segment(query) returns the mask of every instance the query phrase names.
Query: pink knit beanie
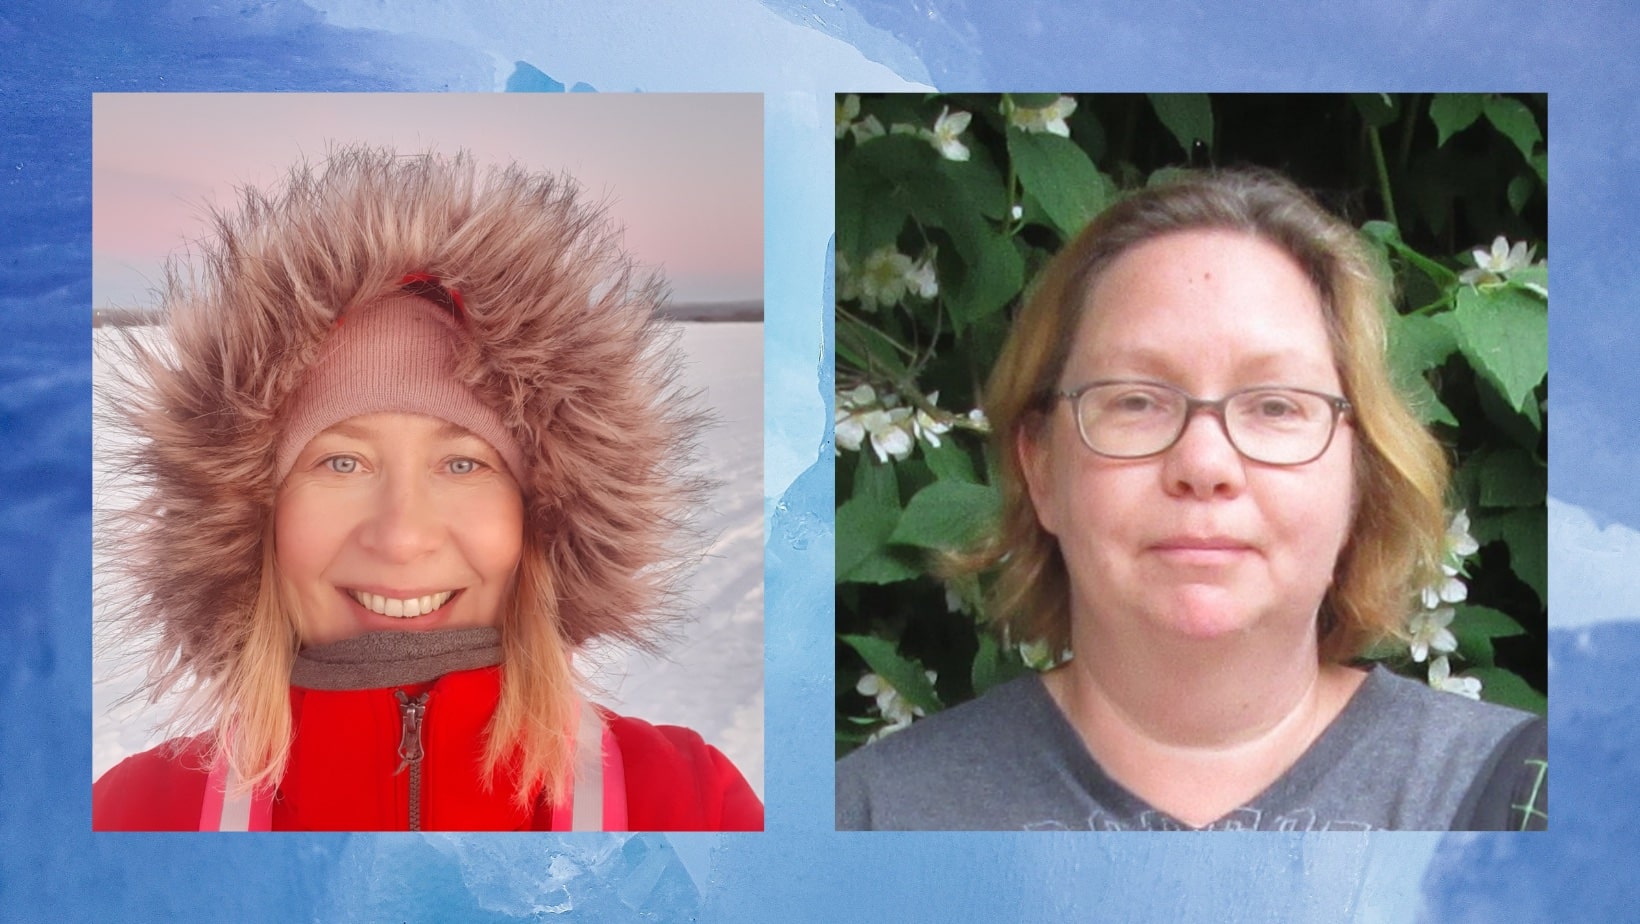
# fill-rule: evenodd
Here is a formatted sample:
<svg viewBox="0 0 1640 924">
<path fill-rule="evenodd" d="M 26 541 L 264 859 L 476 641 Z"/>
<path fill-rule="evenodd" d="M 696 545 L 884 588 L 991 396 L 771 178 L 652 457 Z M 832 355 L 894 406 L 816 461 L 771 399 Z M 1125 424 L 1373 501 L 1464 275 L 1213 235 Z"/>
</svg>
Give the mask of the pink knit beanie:
<svg viewBox="0 0 1640 924">
<path fill-rule="evenodd" d="M 276 456 L 278 482 L 282 482 L 307 443 L 329 427 L 355 416 L 386 412 L 420 414 L 456 424 L 484 440 L 499 453 L 513 476 L 522 485 L 526 477 L 524 454 L 496 411 L 484 403 L 452 374 L 452 358 L 458 338 L 465 336 L 455 316 L 427 297 L 397 292 L 346 313 L 323 344 L 321 357 L 307 372 L 302 384 L 289 402 Z"/>
</svg>

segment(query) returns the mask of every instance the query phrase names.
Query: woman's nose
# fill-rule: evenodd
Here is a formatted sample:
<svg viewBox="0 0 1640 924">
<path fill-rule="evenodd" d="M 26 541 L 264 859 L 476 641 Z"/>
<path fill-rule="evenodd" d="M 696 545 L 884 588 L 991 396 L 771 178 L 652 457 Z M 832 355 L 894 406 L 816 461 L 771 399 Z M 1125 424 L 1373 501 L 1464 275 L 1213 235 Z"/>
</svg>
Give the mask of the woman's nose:
<svg viewBox="0 0 1640 924">
<path fill-rule="evenodd" d="M 1198 408 L 1191 415 L 1177 441 L 1163 455 L 1163 475 L 1168 493 L 1206 498 L 1217 495 L 1232 496 L 1239 494 L 1245 484 L 1245 460 L 1230 440 L 1222 418 L 1210 408 Z"/>
<path fill-rule="evenodd" d="M 360 533 L 360 542 L 366 549 L 387 560 L 401 563 L 415 561 L 436 549 L 443 540 L 445 526 L 427 486 L 422 479 L 411 476 L 389 477 L 383 480 L 373 502 L 369 516 Z"/>
</svg>

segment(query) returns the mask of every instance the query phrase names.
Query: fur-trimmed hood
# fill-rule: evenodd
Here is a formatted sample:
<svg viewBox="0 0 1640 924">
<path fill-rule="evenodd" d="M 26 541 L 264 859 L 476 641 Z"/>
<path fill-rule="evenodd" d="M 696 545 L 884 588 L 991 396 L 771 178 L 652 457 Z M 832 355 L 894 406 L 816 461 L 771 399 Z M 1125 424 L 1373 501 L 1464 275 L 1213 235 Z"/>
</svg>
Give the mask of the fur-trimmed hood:
<svg viewBox="0 0 1640 924">
<path fill-rule="evenodd" d="M 544 557 L 559 603 L 559 634 L 573 646 L 603 635 L 641 642 L 674 610 L 688 516 L 702 498 L 702 484 L 686 473 L 701 417 L 676 387 L 675 327 L 659 312 L 666 290 L 657 276 L 640 272 L 619 247 L 618 233 L 572 180 L 512 168 L 479 170 L 468 157 L 402 156 L 380 149 L 345 148 L 314 165 L 299 165 L 276 191 L 245 190 L 236 210 L 216 213 L 213 232 L 194 256 L 168 265 L 162 307 L 169 337 L 155 348 L 129 336 L 116 341 L 130 377 L 102 396 L 103 423 L 129 429 L 133 450 L 121 464 L 150 495 L 119 528 L 102 536 L 108 560 L 118 563 L 122 601 L 112 616 L 136 632 L 158 631 L 162 688 L 190 672 L 201 678 L 221 677 L 245 645 L 270 552 L 276 451 L 286 406 L 340 315 L 394 291 L 407 274 L 427 272 L 461 294 L 468 337 L 456 349 L 455 374 L 502 417 L 529 461 L 520 477 L 534 553 Z"/>
</svg>

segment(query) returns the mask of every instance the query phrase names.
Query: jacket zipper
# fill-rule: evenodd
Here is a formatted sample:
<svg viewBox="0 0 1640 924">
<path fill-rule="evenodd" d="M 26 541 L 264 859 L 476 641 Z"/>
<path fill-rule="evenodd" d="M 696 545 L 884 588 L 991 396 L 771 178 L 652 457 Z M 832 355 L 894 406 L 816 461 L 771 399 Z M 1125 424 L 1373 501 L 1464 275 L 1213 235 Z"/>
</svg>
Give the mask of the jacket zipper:
<svg viewBox="0 0 1640 924">
<path fill-rule="evenodd" d="M 401 719 L 401 736 L 398 751 L 401 762 L 394 775 L 409 769 L 409 831 L 419 831 L 421 827 L 421 772 L 424 753 L 422 739 L 422 731 L 429 691 L 413 698 L 409 696 L 402 690 L 395 690 L 395 696 L 398 702 Z"/>
</svg>

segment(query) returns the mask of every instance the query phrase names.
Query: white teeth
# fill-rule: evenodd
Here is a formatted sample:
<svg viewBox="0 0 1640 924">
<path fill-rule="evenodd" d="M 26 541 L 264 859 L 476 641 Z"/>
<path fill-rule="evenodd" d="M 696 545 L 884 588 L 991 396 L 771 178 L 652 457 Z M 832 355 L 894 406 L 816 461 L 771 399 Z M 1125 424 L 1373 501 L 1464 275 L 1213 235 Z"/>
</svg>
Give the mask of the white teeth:
<svg viewBox="0 0 1640 924">
<path fill-rule="evenodd" d="M 430 613 L 444 605 L 453 595 L 455 591 L 447 591 L 415 598 L 403 599 L 386 598 L 380 595 L 357 591 L 347 591 L 351 596 L 364 607 L 376 613 L 396 618 L 411 618 Z"/>
</svg>

